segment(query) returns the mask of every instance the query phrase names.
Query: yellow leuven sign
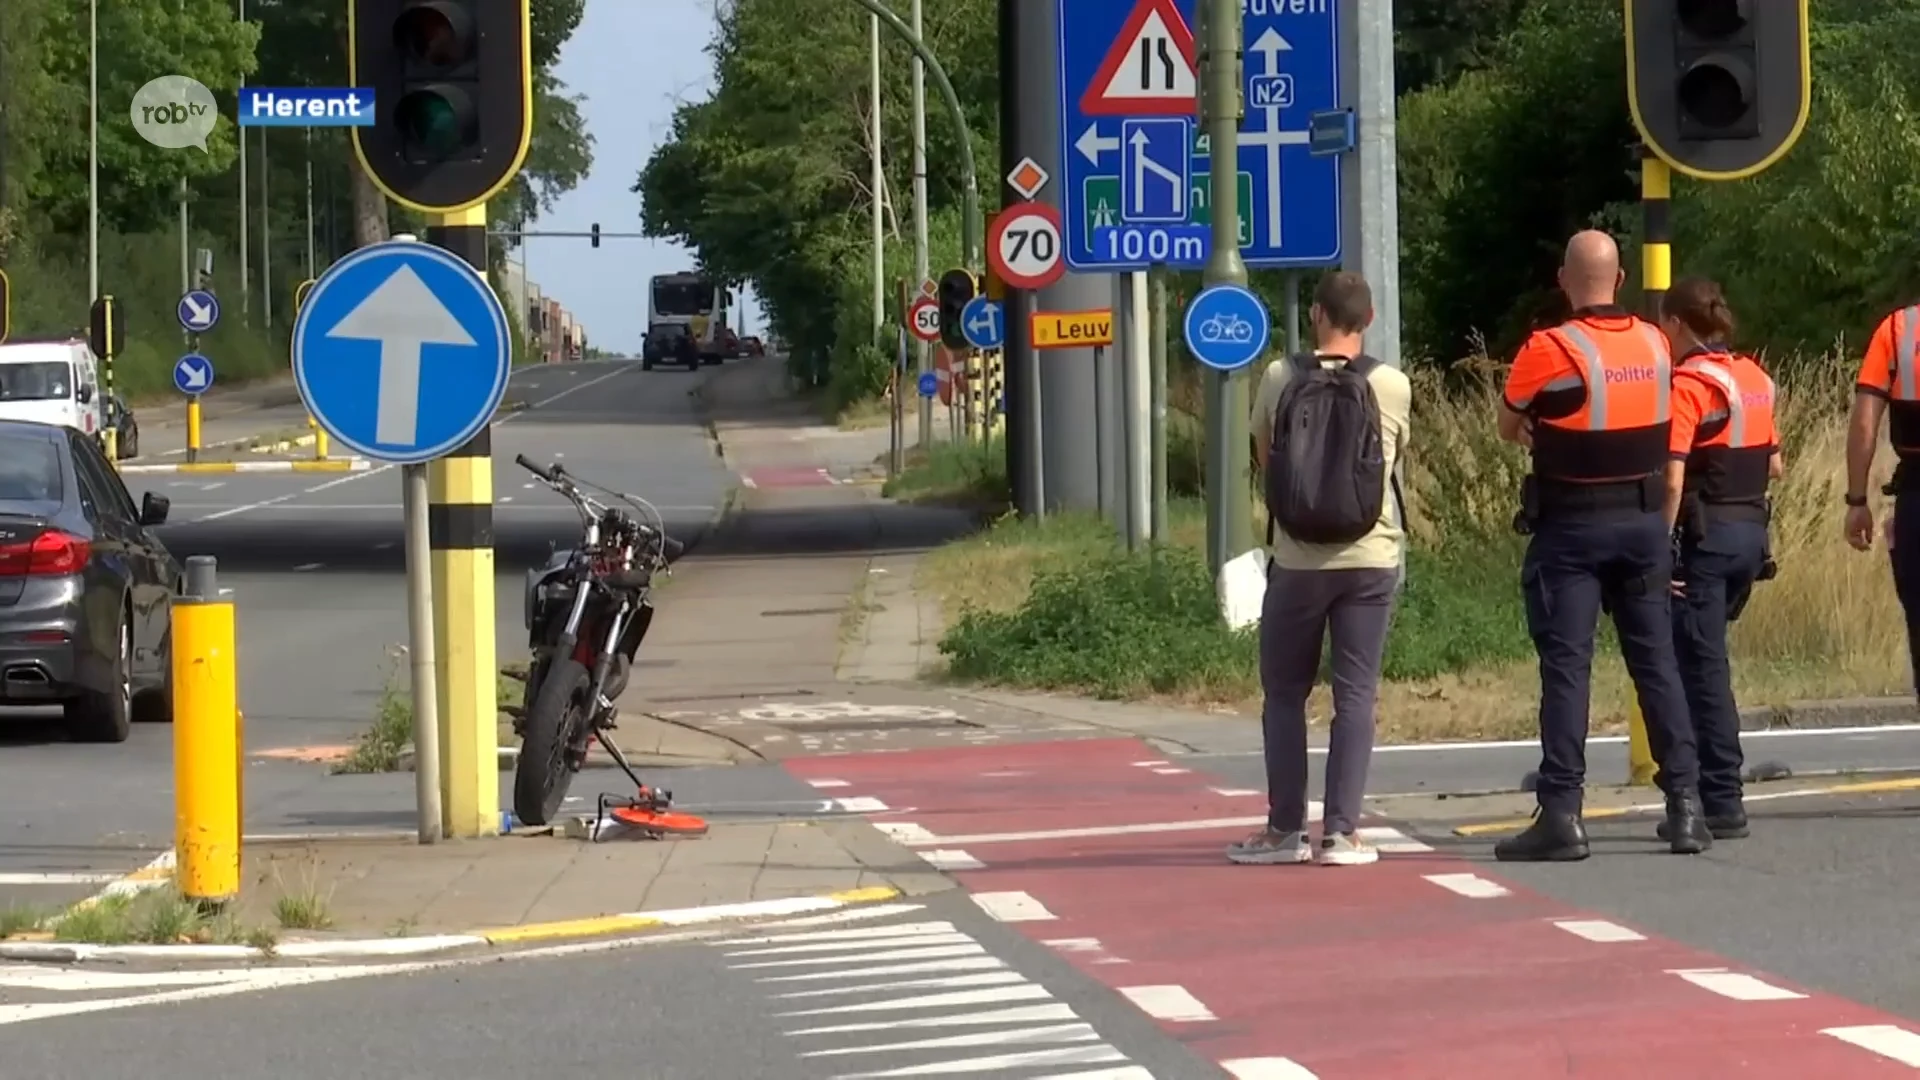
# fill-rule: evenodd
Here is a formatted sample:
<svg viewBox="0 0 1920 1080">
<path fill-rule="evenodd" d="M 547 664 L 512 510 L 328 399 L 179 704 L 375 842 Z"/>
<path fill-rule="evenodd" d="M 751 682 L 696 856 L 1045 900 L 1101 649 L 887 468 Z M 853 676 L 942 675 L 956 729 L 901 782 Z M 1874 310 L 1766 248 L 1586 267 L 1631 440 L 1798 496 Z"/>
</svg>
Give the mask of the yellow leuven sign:
<svg viewBox="0 0 1920 1080">
<path fill-rule="evenodd" d="M 1106 346 L 1113 343 L 1112 311 L 1108 310 L 1075 312 L 1035 312 L 1031 318 L 1031 345 L 1037 349 Z"/>
</svg>

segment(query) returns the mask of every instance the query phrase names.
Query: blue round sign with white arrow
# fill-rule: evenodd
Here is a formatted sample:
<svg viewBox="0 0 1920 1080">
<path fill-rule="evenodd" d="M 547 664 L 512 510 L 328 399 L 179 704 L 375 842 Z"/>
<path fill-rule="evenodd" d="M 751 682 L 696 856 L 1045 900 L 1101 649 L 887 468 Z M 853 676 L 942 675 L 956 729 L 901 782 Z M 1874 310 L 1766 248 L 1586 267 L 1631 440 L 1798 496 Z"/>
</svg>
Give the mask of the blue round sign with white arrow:
<svg viewBox="0 0 1920 1080">
<path fill-rule="evenodd" d="M 1190 352 L 1200 363 L 1221 371 L 1235 371 L 1250 364 L 1266 351 L 1271 335 L 1270 315 L 1262 301 L 1248 289 L 1236 285 L 1220 284 L 1204 288 L 1190 303 L 1184 319 L 1184 336 Z"/>
<path fill-rule="evenodd" d="M 179 391 L 190 396 L 197 396 L 205 392 L 212 386 L 214 379 L 214 368 L 209 358 L 197 353 L 190 353 L 178 359 L 173 369 L 174 384 Z"/>
<path fill-rule="evenodd" d="M 177 316 L 183 328 L 191 333 L 205 333 L 212 330 L 220 319 L 220 308 L 217 298 L 210 292 L 199 288 L 182 295 L 177 306 Z"/>
<path fill-rule="evenodd" d="M 976 296 L 963 307 L 961 319 L 962 332 L 968 343 L 975 348 L 984 350 L 1001 348 L 1005 341 L 1005 305 L 984 296 Z"/>
<path fill-rule="evenodd" d="M 466 262 L 439 248 L 414 241 L 392 241 L 359 249 L 336 262 L 313 285 L 300 309 L 293 335 L 293 369 L 302 398 L 318 424 L 342 444 L 371 459 L 402 464 L 421 464 L 455 451 L 487 427 L 504 396 L 511 371 L 511 346 L 506 312 L 490 285 Z"/>
</svg>

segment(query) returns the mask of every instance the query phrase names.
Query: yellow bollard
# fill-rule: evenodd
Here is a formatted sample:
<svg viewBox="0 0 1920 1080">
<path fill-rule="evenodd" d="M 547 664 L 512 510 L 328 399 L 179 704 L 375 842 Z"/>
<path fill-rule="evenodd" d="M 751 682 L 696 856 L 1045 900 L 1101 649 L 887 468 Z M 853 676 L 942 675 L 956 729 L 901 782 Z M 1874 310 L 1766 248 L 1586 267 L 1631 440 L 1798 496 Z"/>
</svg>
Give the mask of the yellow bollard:
<svg viewBox="0 0 1920 1080">
<path fill-rule="evenodd" d="M 186 456 L 189 463 L 196 462 L 202 446 L 201 439 L 201 411 L 199 397 L 195 395 L 187 398 L 187 409 Z"/>
<path fill-rule="evenodd" d="M 1630 706 L 1629 721 L 1629 784 L 1633 786 L 1652 786 L 1658 770 L 1652 754 L 1644 717 L 1637 701 Z"/>
<path fill-rule="evenodd" d="M 241 833 L 239 716 L 236 684 L 234 604 L 229 600 L 176 596 L 171 612 L 176 824 L 176 878 L 183 896 L 195 901 L 218 905 L 236 897 L 240 889 Z"/>
<path fill-rule="evenodd" d="M 309 426 L 314 430 L 315 438 L 315 460 L 327 460 L 329 456 L 329 436 L 325 429 L 319 427 L 314 419 L 310 415 Z"/>
</svg>

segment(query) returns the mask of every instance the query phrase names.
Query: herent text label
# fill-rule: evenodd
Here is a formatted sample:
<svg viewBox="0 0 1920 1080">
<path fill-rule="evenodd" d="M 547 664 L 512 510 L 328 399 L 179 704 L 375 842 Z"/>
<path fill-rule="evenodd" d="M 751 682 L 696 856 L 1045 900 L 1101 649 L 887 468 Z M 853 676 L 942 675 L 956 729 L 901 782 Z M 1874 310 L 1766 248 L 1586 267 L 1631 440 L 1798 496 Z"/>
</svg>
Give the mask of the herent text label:
<svg viewBox="0 0 1920 1080">
<path fill-rule="evenodd" d="M 241 126 L 316 127 L 370 126 L 375 123 L 375 97 L 372 90 L 360 88 L 288 88 L 242 87 L 239 94 L 239 122 Z"/>
</svg>

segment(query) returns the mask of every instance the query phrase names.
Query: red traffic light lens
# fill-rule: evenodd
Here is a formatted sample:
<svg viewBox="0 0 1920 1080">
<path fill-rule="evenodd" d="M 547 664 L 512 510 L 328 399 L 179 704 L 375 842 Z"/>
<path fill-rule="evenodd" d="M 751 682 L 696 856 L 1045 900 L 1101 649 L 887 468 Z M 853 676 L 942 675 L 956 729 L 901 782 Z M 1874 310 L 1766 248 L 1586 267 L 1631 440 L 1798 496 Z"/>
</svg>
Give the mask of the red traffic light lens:
<svg viewBox="0 0 1920 1080">
<path fill-rule="evenodd" d="M 1744 117 L 1753 106 L 1749 83 L 1735 67 L 1724 61 L 1709 57 L 1687 69 L 1678 82 L 1677 90 L 1678 102 L 1686 113 L 1704 125 L 1717 128 L 1731 126 Z"/>
<path fill-rule="evenodd" d="M 1747 0 L 1678 0 L 1675 9 L 1675 16 L 1680 26 L 1690 33 L 1699 37 L 1712 39 L 1730 36 L 1742 30 L 1748 24 Z"/>
<path fill-rule="evenodd" d="M 395 22 L 394 33 L 396 45 L 417 61 L 439 67 L 451 66 L 462 61 L 471 48 L 472 28 L 470 15 L 463 7 L 445 2 L 428 2 L 414 5 L 404 10 Z"/>
</svg>

